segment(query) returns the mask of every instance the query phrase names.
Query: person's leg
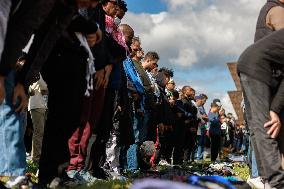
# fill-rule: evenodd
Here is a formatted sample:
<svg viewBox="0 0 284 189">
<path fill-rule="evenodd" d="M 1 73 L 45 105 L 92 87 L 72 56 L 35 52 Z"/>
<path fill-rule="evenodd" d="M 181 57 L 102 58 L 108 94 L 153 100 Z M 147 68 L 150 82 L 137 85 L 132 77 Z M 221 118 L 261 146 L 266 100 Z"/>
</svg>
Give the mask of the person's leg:
<svg viewBox="0 0 284 189">
<path fill-rule="evenodd" d="M 0 176 L 24 176 L 26 168 L 26 157 L 24 141 L 24 128 L 22 124 L 20 114 L 15 112 L 15 108 L 13 104 L 14 79 L 14 72 L 10 72 L 7 76 L 5 81 L 6 97 L 4 101 L 0 106 L 0 166 Z"/>
<path fill-rule="evenodd" d="M 42 141 L 44 132 L 44 128 L 46 119 L 46 109 L 33 109 L 30 111 L 33 124 L 33 130 L 32 145 L 32 149 L 31 156 L 33 161 L 35 162 L 39 162 L 40 156 L 41 155 Z"/>
<path fill-rule="evenodd" d="M 141 119 L 140 115 L 138 115 L 134 110 L 133 113 L 133 120 L 132 125 L 135 139 L 135 143 L 131 145 L 127 151 L 127 158 L 128 170 L 134 171 L 138 169 L 139 169 L 138 160 L 138 156 L 137 158 L 138 153 L 139 135 L 139 129 L 141 126 Z"/>
<path fill-rule="evenodd" d="M 11 6 L 11 0 L 2 0 L 0 3 L 0 26 L 1 24 L 0 33 L 0 42 L 1 40 L 0 47 L 0 62 L 1 60 L 1 56 L 4 48 L 4 44 L 7 28 L 9 17 L 10 10 Z"/>
<path fill-rule="evenodd" d="M 260 175 L 265 177 L 268 181 L 272 187 L 280 188 L 284 188 L 284 172 L 281 165 L 281 156 L 279 150 L 279 146 L 277 140 L 271 138 L 267 133 L 267 129 L 262 125 L 271 119 L 269 115 L 271 96 L 270 87 L 265 84 L 243 74 L 241 74 L 241 82 L 243 90 L 245 100 L 246 110 L 246 114 L 248 118 L 248 124 L 251 134 L 252 144 L 253 142 L 253 148 L 255 152 L 255 156 L 257 161 L 258 169 Z"/>
<path fill-rule="evenodd" d="M 216 161 L 216 159 L 217 159 L 220 146 L 221 141 L 221 137 L 218 135 L 211 135 L 211 161 Z"/>
<path fill-rule="evenodd" d="M 173 159 L 173 163 L 176 164 L 182 164 L 183 158 L 183 148 L 185 140 L 185 134 L 184 125 L 180 121 L 176 123 L 174 129 L 174 146 Z"/>
<path fill-rule="evenodd" d="M 77 63 L 70 61 L 68 62 L 74 70 L 68 70 L 62 75 L 59 74 L 59 70 L 64 69 L 62 65 L 55 73 L 53 69 L 46 70 L 47 74 L 53 75 L 53 77 L 46 80 L 49 89 L 48 112 L 42 146 L 42 152 L 39 165 L 39 180 L 41 184 L 46 184 L 56 177 L 61 177 L 65 175 L 65 166 L 67 167 L 70 160 L 70 155 L 68 141 L 76 130 L 81 124 L 81 119 L 84 95 L 86 87 L 82 84 L 86 81 L 84 77 L 85 71 L 85 66 L 77 59 L 76 54 L 72 54 L 71 57 L 78 61 Z M 64 86 L 60 84 L 64 82 Z M 52 63 L 48 62 L 47 65 Z M 55 62 L 59 64 L 61 63 Z"/>
<path fill-rule="evenodd" d="M 215 157 L 215 150 L 216 152 L 215 147 L 216 149 L 215 144 L 215 140 L 214 135 L 210 135 L 211 143 L 211 161 L 215 161 L 216 160 Z"/>
<path fill-rule="evenodd" d="M 205 133 L 205 129 L 203 129 L 201 133 L 200 147 L 199 152 L 199 156 L 200 154 L 199 159 L 201 160 L 205 157 L 203 156 L 204 152 L 205 142 L 206 138 Z"/>
<path fill-rule="evenodd" d="M 171 127 L 168 132 L 167 142 L 165 143 L 167 143 L 167 147 L 166 158 L 167 162 L 171 164 L 172 163 L 173 149 L 173 141 L 174 143 L 173 138 L 173 134 L 172 127 Z"/>
<path fill-rule="evenodd" d="M 279 134 L 278 139 L 280 151 L 282 155 L 282 169 L 284 169 L 284 130 L 283 125 L 282 127 Z M 280 116 L 279 116 L 281 120 L 282 126 L 284 123 L 284 110 L 282 110 Z"/>
<path fill-rule="evenodd" d="M 139 133 L 139 139 L 140 143 L 142 143 L 146 141 L 147 139 L 148 133 L 148 129 L 150 120 L 151 112 L 153 111 L 149 110 L 145 110 L 144 115 L 145 116 L 141 117 L 142 121 L 141 119 L 141 127 Z"/>
<path fill-rule="evenodd" d="M 69 165 L 67 169 L 67 171 L 71 171 L 68 173 L 74 173 L 74 169 L 76 171 L 80 171 L 84 169 L 85 164 L 85 160 L 87 153 L 87 145 L 89 140 L 91 136 L 91 129 L 90 124 L 89 122 L 92 109 L 93 95 L 93 91 L 90 91 L 91 95 L 89 96 L 84 96 L 83 101 L 81 120 L 80 124 L 76 130 L 72 135 L 68 141 L 69 150 L 70 154 L 70 160 Z M 96 115 L 91 114 L 94 116 Z"/>
<path fill-rule="evenodd" d="M 252 178 L 256 178 L 260 176 L 259 175 L 257 165 L 256 159 L 254 151 L 251 152 L 252 154 L 251 153 L 252 157 L 252 169 L 251 167 L 252 173 L 251 172 Z"/>
</svg>

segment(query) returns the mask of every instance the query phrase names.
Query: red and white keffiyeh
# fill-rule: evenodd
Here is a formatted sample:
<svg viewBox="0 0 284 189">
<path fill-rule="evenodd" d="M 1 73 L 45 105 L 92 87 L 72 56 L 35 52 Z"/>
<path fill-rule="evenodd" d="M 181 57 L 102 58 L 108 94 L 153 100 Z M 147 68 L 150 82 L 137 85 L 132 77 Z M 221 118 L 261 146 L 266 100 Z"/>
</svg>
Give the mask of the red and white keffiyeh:
<svg viewBox="0 0 284 189">
<path fill-rule="evenodd" d="M 113 18 L 107 15 L 106 15 L 105 19 L 106 25 L 106 32 L 112 35 L 113 39 L 116 41 L 127 50 L 128 50 L 128 48 L 126 44 L 125 39 L 123 35 L 121 30 L 119 28 L 115 23 Z"/>
</svg>

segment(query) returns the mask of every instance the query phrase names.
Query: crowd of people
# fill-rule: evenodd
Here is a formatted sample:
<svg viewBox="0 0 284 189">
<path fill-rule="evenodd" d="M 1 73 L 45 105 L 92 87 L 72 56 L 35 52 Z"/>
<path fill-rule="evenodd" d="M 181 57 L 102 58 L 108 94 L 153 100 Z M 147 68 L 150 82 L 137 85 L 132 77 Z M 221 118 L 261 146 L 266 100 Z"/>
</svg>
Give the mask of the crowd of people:
<svg viewBox="0 0 284 189">
<path fill-rule="evenodd" d="M 31 160 L 39 166 L 39 187 L 53 187 L 57 184 L 83 184 L 92 183 L 99 179 L 124 179 L 123 171 L 136 172 L 149 169 L 159 164 L 181 164 L 192 161 L 204 159 L 204 148 L 211 148 L 211 161 L 216 162 L 223 147 L 229 147 L 235 152 L 246 151 L 247 147 L 245 127 L 237 125 L 235 119 L 231 113 L 226 114 L 219 99 L 213 99 L 208 114 L 204 107 L 208 97 L 204 94 L 197 94 L 193 87 L 189 85 L 178 89 L 173 78 L 174 74 L 173 70 L 165 67 L 160 68 L 159 55 L 155 50 L 144 53 L 141 41 L 130 25 L 120 23 L 127 11 L 127 4 L 122 0 L 40 0 L 13 2 L 4 0 L 0 15 L 1 31 L 0 40 L 6 42 L 0 48 L 1 56 L 0 63 L 0 153 L 0 179 L 2 184 L 9 188 L 26 183 L 26 147 L 24 143 L 24 134 L 31 130 L 25 129 L 30 115 L 33 131 L 31 153 Z"/>
</svg>

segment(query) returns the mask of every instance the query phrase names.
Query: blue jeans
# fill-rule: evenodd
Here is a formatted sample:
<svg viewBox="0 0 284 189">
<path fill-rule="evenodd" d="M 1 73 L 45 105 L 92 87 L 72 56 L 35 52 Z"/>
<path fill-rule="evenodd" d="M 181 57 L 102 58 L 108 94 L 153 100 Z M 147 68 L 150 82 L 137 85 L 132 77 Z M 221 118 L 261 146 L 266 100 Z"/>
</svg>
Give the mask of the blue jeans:
<svg viewBox="0 0 284 189">
<path fill-rule="evenodd" d="M 138 161 L 138 156 L 137 158 L 139 145 L 140 144 L 146 140 L 147 136 L 147 131 L 150 114 L 150 111 L 146 110 L 144 114 L 144 116 L 138 115 L 138 114 L 134 112 L 133 121 L 133 123 L 132 123 L 135 140 L 135 144 L 132 144 L 127 151 L 127 158 L 128 170 L 136 170 L 139 168 Z"/>
<path fill-rule="evenodd" d="M 26 166 L 26 158 L 24 140 L 24 133 L 23 118 L 20 114 L 15 112 L 14 106 L 12 102 L 14 85 L 14 72 L 10 72 L 7 76 L 5 80 L 6 97 L 4 101 L 0 106 L 0 176 L 21 176 L 25 174 Z"/>
<path fill-rule="evenodd" d="M 199 160 L 202 160 L 203 158 L 204 149 L 205 141 L 205 129 L 201 129 L 201 135 L 198 135 L 197 138 L 198 141 L 197 142 L 198 147 L 197 148 L 197 154 L 196 158 Z"/>
<path fill-rule="evenodd" d="M 252 173 L 251 174 L 252 178 L 256 178 L 259 177 L 258 168 L 257 169 L 257 164 L 255 156 L 255 153 L 252 149 L 251 154 L 251 162 L 252 160 L 251 171 Z"/>
<path fill-rule="evenodd" d="M 255 153 L 253 149 L 253 145 L 252 147 L 250 136 L 249 137 L 248 141 L 249 140 L 248 150 L 247 154 L 249 162 L 248 162 L 251 168 L 251 178 L 255 178 L 259 177 L 258 168 L 257 169 L 257 164 L 255 156 Z"/>
</svg>

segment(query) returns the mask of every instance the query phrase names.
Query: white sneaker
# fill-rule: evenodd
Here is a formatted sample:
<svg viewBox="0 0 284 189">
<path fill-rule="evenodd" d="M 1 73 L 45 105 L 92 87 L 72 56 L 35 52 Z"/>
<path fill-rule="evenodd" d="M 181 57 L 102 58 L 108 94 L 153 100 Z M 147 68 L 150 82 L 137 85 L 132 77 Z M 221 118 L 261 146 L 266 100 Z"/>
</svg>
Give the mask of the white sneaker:
<svg viewBox="0 0 284 189">
<path fill-rule="evenodd" d="M 5 186 L 8 188 L 13 188 L 18 186 L 26 180 L 26 177 L 24 176 L 18 176 L 16 177 L 11 177 L 10 180 L 6 182 Z"/>
<path fill-rule="evenodd" d="M 259 177 L 255 178 L 249 178 L 247 181 L 247 182 L 250 186 L 251 187 L 257 189 L 265 189 L 265 185 L 262 179 L 260 178 L 262 177 Z"/>
<path fill-rule="evenodd" d="M 166 166 L 170 166 L 170 164 L 165 160 L 160 160 L 159 164 L 157 165 Z"/>
<path fill-rule="evenodd" d="M 263 188 L 268 189 L 277 189 L 275 187 L 271 187 L 269 183 L 267 182 L 265 182 L 265 187 Z"/>
</svg>

